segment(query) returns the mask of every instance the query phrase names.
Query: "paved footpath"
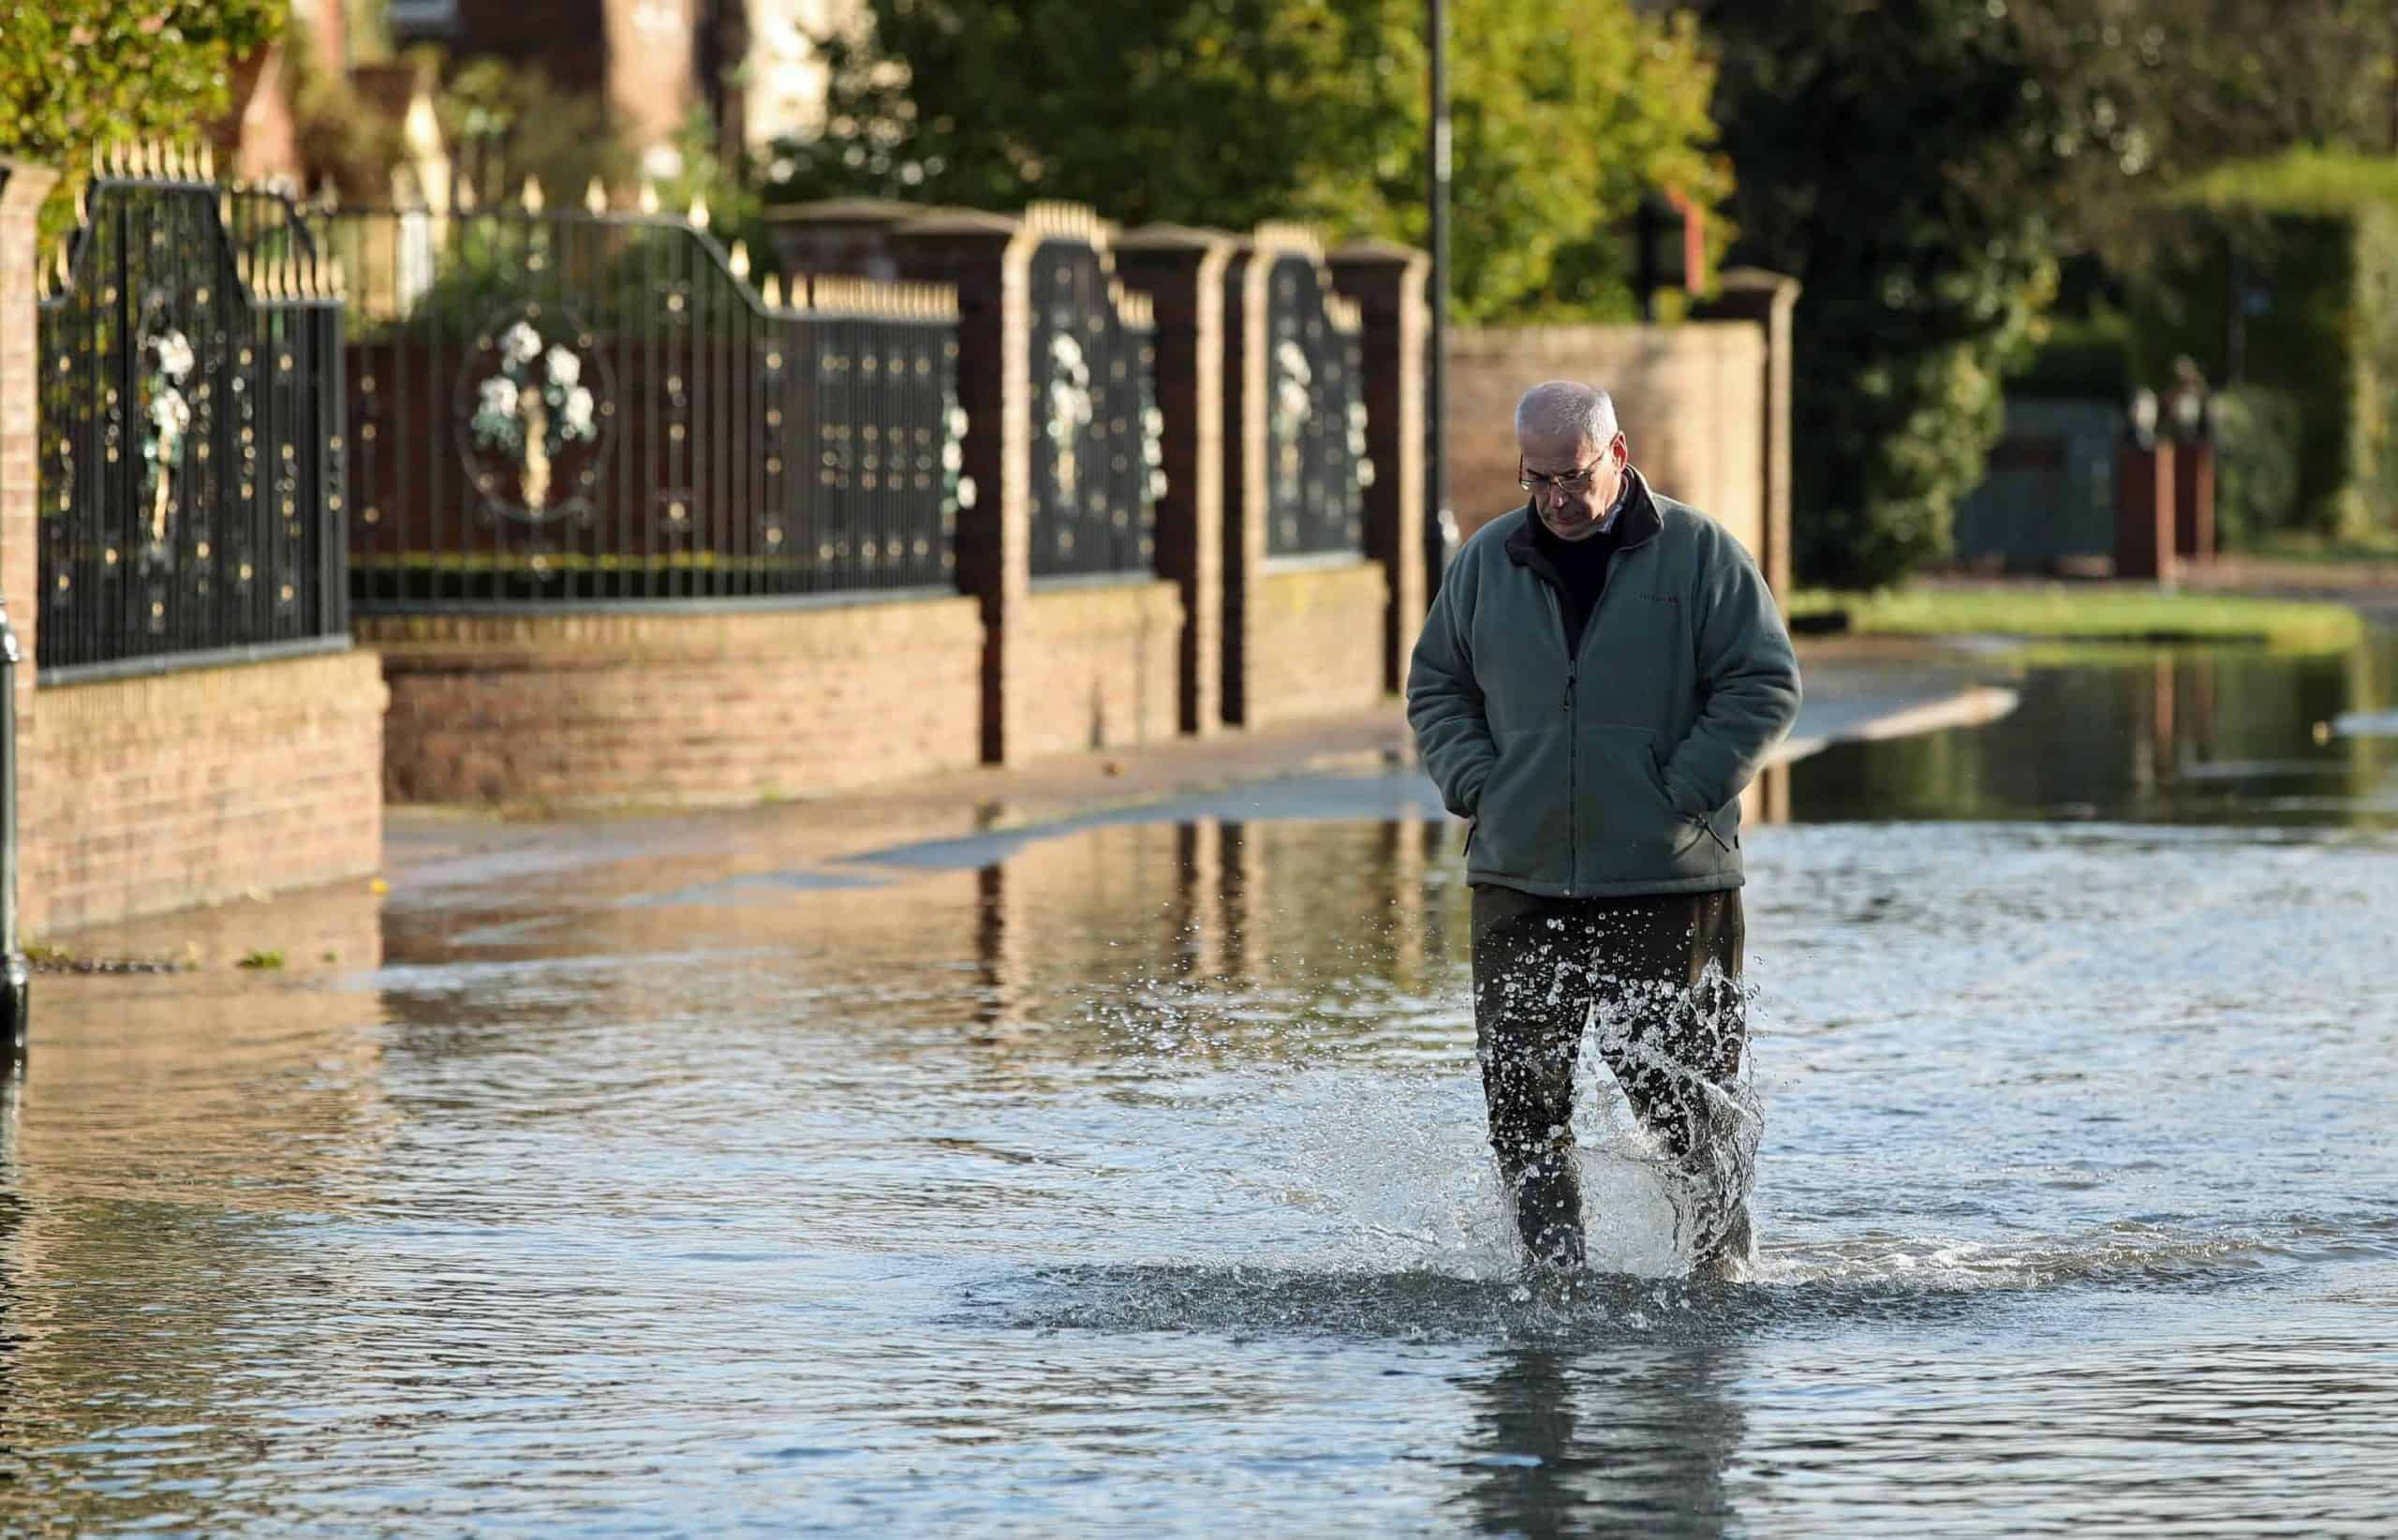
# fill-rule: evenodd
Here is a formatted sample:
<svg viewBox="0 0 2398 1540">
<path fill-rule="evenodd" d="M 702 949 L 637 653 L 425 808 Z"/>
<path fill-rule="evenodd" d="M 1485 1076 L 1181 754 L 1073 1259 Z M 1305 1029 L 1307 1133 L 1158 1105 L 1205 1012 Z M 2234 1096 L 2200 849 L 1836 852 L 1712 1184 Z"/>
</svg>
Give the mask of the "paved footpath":
<svg viewBox="0 0 2398 1540">
<path fill-rule="evenodd" d="M 762 806 L 523 818 L 456 809 L 394 807 L 387 815 L 379 910 L 403 925 L 434 925 L 501 903 L 536 906 L 569 896 L 638 902 L 645 896 L 764 878 L 785 884 L 847 886 L 862 872 L 986 865 L 1022 843 L 1105 822 L 1206 817 L 1443 816 L 1429 783 L 1415 767 L 1411 736 L 1396 701 L 1358 713 L 1171 743 L 1065 756 L 1016 769 L 975 768 Z M 1991 671 L 1966 655 L 1931 645 L 1811 640 L 1800 649 L 1808 700 L 1780 759 L 1798 759 L 1837 740 L 1890 736 L 1986 721 L 2013 708 L 2013 695 L 1981 682 Z M 259 936 L 284 933 L 321 907 L 313 896 L 299 893 L 87 929 L 56 939 L 82 957 L 181 957 L 210 967 L 240 957 Z M 293 966 L 321 954 L 313 940 L 293 946 Z"/>
</svg>

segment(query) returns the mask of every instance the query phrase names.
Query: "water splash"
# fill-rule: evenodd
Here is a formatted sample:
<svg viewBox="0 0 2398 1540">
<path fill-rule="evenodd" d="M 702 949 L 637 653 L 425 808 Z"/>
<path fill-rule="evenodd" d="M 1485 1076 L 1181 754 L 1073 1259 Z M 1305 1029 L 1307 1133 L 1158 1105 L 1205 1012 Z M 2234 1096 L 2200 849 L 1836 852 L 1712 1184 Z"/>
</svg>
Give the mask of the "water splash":
<svg viewBox="0 0 2398 1540">
<path fill-rule="evenodd" d="M 1480 1281 L 1514 1280 L 1524 1273 L 1506 1192 L 1492 1152 L 1462 977 L 1431 1004 L 1410 1002 L 1385 1032 L 1316 1031 L 1305 1002 L 1287 991 L 1206 981 L 1150 979 L 1085 996 L 1084 1017 L 1103 1030 L 1117 1057 L 1113 1072 L 1172 1102 L 1176 1128 L 1169 1179 L 1211 1190 L 1210 1209 L 1239 1227 L 1220 1244 L 1254 1261 L 1259 1241 L 1271 1236 L 1276 1265 L 1356 1271 L 1422 1270 Z M 1649 1280 L 1687 1277 L 1696 1260 L 1726 1247 L 1745 1257 L 1747 1207 L 1763 1125 L 1763 1107 L 1743 1054 L 1737 1075 L 1724 1083 L 1634 1032 L 1629 1011 L 1591 1013 L 1576 1050 L 1575 1133 L 1582 1181 L 1589 1268 Z M 1662 1007 L 1692 1015 L 1673 1034 L 1683 1044 L 1710 1044 L 1738 1026 L 1757 992 L 1710 969 L 1700 984 Z M 1667 1100 L 1690 1110 L 1689 1156 L 1678 1158 L 1633 1116 L 1611 1059 L 1665 1087 Z M 1360 1076 L 1351 1059 L 1363 1055 L 1385 1064 L 1402 1047 L 1419 1061 L 1414 1070 Z M 1183 1191 L 1151 1197 L 1181 1208 L 1198 1200 Z"/>
<path fill-rule="evenodd" d="M 1751 1259 L 1749 1205 L 1765 1117 L 1745 1039 L 1761 991 L 1710 963 L 1695 985 L 1679 992 L 1638 984 L 1604 992 L 1590 1013 L 1577 1062 L 1577 1141 L 1582 1151 L 1588 1265 L 1639 1276 L 1679 1276 L 1709 1257 L 1725 1254 L 1740 1272 Z M 1623 1083 L 1625 1074 L 1646 1080 L 1650 1103 L 1675 1109 L 1686 1122 L 1676 1142 L 1635 1118 Z M 1703 1058 L 1740 1038 L 1732 1076 L 1719 1080 L 1702 1064 L 1667 1050 L 1643 1023 L 1672 1022 L 1671 1040 Z"/>
</svg>

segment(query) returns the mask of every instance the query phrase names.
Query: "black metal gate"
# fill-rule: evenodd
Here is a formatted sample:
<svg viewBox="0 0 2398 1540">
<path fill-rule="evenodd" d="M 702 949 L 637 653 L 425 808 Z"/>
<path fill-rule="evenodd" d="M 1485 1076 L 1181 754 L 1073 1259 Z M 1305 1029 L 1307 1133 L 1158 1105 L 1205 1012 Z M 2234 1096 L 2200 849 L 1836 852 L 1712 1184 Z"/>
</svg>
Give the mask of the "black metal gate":
<svg viewBox="0 0 2398 1540">
<path fill-rule="evenodd" d="M 752 288 L 746 261 L 689 220 L 653 215 L 544 210 L 535 196 L 522 208 L 477 212 L 379 211 L 327 214 L 317 228 L 352 276 L 349 396 L 355 505 L 350 539 L 355 603 L 366 613 L 534 605 L 785 599 L 818 594 L 955 586 L 954 525 L 976 489 L 959 474 L 965 423 L 955 397 L 955 301 L 943 290 L 834 279 Z"/>
<path fill-rule="evenodd" d="M 1163 489 L 1162 421 L 1154 397 L 1154 324 L 1147 296 L 1129 294 L 1114 280 L 1102 252 L 1086 239 L 1051 239 L 1037 246 L 1030 259 L 1031 310 L 1029 373 L 1032 389 L 1030 572 L 1035 578 L 1153 572 L 1156 503 Z"/>
<path fill-rule="evenodd" d="M 335 282 L 286 200 L 264 194 L 223 195 L 198 166 L 153 148 L 138 170 L 122 157 L 90 184 L 81 221 L 47 275 L 39 304 L 39 673 L 50 683 L 241 656 L 347 645 L 348 628 L 342 547 L 341 316 Z"/>
<path fill-rule="evenodd" d="M 1307 255 L 1286 254 L 1273 260 L 1266 280 L 1267 551 L 1273 556 L 1363 553 L 1365 492 L 1374 472 L 1367 452 L 1367 409 L 1363 397 L 1361 321 L 1354 304 L 1332 292 L 1320 262 Z"/>
</svg>

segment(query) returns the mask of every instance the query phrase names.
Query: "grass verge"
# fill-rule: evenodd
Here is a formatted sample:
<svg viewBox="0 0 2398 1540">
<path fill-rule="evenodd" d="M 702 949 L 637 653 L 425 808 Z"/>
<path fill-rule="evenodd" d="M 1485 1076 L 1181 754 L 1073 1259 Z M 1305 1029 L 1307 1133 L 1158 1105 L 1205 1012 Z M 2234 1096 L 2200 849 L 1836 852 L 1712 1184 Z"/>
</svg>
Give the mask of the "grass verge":
<svg viewBox="0 0 2398 1540">
<path fill-rule="evenodd" d="M 1982 587 L 1923 586 L 1867 593 L 1806 590 L 1792 596 L 1793 628 L 1862 635 L 1927 636 L 1994 634 L 2050 640 L 2153 644 L 2236 644 L 2302 652 L 2346 651 L 2363 640 L 2363 623 L 2346 604 L 2201 593 L 2167 592 L 2140 585 L 2045 584 Z"/>
</svg>

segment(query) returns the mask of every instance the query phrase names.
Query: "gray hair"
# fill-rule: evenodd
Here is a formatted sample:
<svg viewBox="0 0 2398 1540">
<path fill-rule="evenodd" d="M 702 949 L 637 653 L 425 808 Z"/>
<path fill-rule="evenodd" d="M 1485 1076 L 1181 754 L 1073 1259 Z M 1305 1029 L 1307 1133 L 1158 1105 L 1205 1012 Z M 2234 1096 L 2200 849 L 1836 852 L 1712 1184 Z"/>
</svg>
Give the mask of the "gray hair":
<svg viewBox="0 0 2398 1540">
<path fill-rule="evenodd" d="M 1610 444 L 1620 430 L 1615 406 L 1608 392 L 1578 382 L 1559 380 L 1535 385 L 1521 395 L 1515 414 L 1517 437 L 1562 437 L 1578 434 L 1595 447 Z"/>
</svg>

